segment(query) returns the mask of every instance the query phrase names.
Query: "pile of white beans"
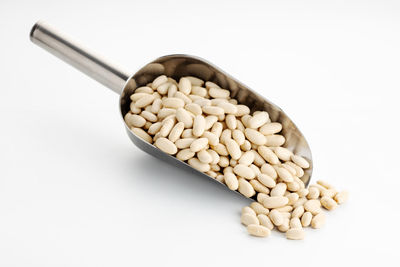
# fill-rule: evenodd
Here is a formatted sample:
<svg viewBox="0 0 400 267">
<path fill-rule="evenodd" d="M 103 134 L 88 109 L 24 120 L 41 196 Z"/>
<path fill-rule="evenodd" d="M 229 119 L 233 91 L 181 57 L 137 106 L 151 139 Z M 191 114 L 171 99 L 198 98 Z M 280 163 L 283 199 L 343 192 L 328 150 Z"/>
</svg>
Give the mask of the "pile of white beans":
<svg viewBox="0 0 400 267">
<path fill-rule="evenodd" d="M 230 99 L 230 91 L 219 87 L 217 84 L 194 77 L 182 77 L 178 82 L 162 74 L 151 83 L 137 89 L 131 96 L 130 110 L 124 117 L 127 125 L 137 135 L 166 153 L 172 155 L 222 183 L 232 190 L 236 190 L 248 198 L 254 197 L 258 200 L 242 210 L 241 221 L 252 236 L 267 237 L 275 226 L 280 232 L 285 232 L 288 239 L 303 239 L 305 235 L 303 227 L 320 228 L 326 220 L 321 207 L 331 211 L 347 199 L 348 195 L 346 191 L 339 192 L 325 181 L 319 181 L 307 189 L 301 179 L 309 165 L 307 160 L 284 147 L 285 137 L 279 134 L 283 128 L 280 123 L 271 121 L 266 111 L 255 111 L 251 116 L 249 107 L 240 104 L 234 99 Z"/>
</svg>

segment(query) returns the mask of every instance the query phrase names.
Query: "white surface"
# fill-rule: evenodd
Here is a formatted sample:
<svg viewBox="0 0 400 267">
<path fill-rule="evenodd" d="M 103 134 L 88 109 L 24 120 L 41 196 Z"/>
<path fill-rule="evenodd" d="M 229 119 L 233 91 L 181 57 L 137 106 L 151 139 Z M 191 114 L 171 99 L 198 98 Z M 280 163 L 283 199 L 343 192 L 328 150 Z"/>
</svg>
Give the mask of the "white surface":
<svg viewBox="0 0 400 267">
<path fill-rule="evenodd" d="M 395 1 L 256 1 L 247 3 L 236 1 L 184 1 L 180 2 L 160 1 L 70 1 L 63 3 L 36 0 L 23 2 L 5 1 L 0 2 L 0 71 L 1 75 L 0 106 L 0 266 L 254 266 L 296 263 L 296 266 L 338 266 L 344 264 L 370 264 L 386 266 L 398 263 L 399 215 L 399 137 L 400 3 Z M 276 230 L 269 239 L 250 238 L 239 221 L 239 211 L 248 201 L 205 179 L 200 179 L 153 158 L 136 148 L 127 138 L 119 115 L 116 95 L 28 41 L 29 28 L 39 19 L 44 19 L 96 50 L 135 72 L 141 66 L 159 56 L 174 53 L 189 53 L 207 59 L 271 100 L 285 110 L 302 130 L 312 147 L 315 169 L 313 181 L 322 178 L 351 193 L 351 201 L 329 214 L 326 226 L 319 231 L 308 229 L 305 241 L 288 241 Z"/>
</svg>

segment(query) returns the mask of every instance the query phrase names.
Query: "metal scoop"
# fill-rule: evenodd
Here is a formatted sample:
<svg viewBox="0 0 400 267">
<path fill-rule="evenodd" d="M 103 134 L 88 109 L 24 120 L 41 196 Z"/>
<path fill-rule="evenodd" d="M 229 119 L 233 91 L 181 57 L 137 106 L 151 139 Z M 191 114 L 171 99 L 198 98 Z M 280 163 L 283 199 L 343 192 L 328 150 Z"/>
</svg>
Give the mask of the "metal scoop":
<svg viewBox="0 0 400 267">
<path fill-rule="evenodd" d="M 230 91 L 231 97 L 237 99 L 239 103 L 247 105 L 252 112 L 258 110 L 267 111 L 272 121 L 280 122 L 283 127 L 282 133 L 286 139 L 285 147 L 307 159 L 310 163 L 310 168 L 306 170 L 302 180 L 307 186 L 313 170 L 311 152 L 308 143 L 297 127 L 281 109 L 266 99 L 251 90 L 246 86 L 213 65 L 200 58 L 186 55 L 169 55 L 158 58 L 144 66 L 132 75 L 111 64 L 101 57 L 88 50 L 44 22 L 37 22 L 33 27 L 30 33 L 30 38 L 32 42 L 83 72 L 120 95 L 120 107 L 121 117 L 129 137 L 136 146 L 148 153 L 181 168 L 187 168 L 211 179 L 217 181 L 209 176 L 200 172 L 178 159 L 163 152 L 153 145 L 143 140 L 132 132 L 123 120 L 124 116 L 130 109 L 130 96 L 138 87 L 143 86 L 152 81 L 159 75 L 164 74 L 177 80 L 183 76 L 194 76 L 207 81 L 211 81 Z"/>
</svg>

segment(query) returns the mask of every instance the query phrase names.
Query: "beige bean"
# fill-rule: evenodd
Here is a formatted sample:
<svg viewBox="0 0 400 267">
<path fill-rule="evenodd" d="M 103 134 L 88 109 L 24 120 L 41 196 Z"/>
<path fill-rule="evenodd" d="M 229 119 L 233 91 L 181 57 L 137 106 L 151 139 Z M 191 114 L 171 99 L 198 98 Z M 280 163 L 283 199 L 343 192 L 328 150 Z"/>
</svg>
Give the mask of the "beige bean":
<svg viewBox="0 0 400 267">
<path fill-rule="evenodd" d="M 176 142 L 180 137 L 184 129 L 184 124 L 183 122 L 179 122 L 173 127 L 168 136 L 168 139 L 172 142 Z"/>
<path fill-rule="evenodd" d="M 288 161 L 292 158 L 290 157 L 294 154 L 288 149 L 283 147 L 276 147 L 274 150 L 274 151 L 278 158 L 284 161 Z M 268 140 L 268 137 L 267 138 Z"/>
<path fill-rule="evenodd" d="M 175 98 L 178 98 L 184 101 L 185 105 L 187 104 L 191 104 L 192 102 L 191 98 L 188 97 L 188 96 L 181 92 L 177 91 L 174 95 Z"/>
<path fill-rule="evenodd" d="M 316 187 L 311 187 L 308 189 L 309 191 L 307 195 L 307 198 L 310 199 L 317 199 L 319 197 L 320 193 L 318 188 Z"/>
<path fill-rule="evenodd" d="M 287 188 L 289 191 L 296 192 L 301 189 L 301 188 L 300 184 L 296 181 L 292 181 L 294 182 L 287 182 Z"/>
<path fill-rule="evenodd" d="M 159 132 L 161 137 L 167 137 L 170 133 L 174 126 L 175 122 L 176 121 L 172 118 L 168 118 L 170 119 L 166 119 L 162 124 L 163 124 Z"/>
<path fill-rule="evenodd" d="M 161 109 L 160 109 L 157 115 L 160 120 L 161 118 L 161 120 L 167 117 L 176 113 L 176 110 L 175 109 L 163 108 Z"/>
<path fill-rule="evenodd" d="M 265 146 L 259 146 L 257 150 L 258 152 L 268 163 L 273 164 L 279 164 L 280 162 L 278 158 L 273 151 L 269 148 Z"/>
<path fill-rule="evenodd" d="M 224 183 L 224 176 L 220 174 L 218 175 L 216 176 L 218 177 L 215 177 L 216 180 L 221 183 Z"/>
<path fill-rule="evenodd" d="M 257 201 L 261 203 L 263 203 L 263 202 L 265 199 L 266 198 L 270 197 L 268 194 L 264 193 L 258 193 L 257 196 Z"/>
<path fill-rule="evenodd" d="M 162 125 L 162 123 L 161 122 L 157 122 L 153 124 L 152 124 L 148 130 L 148 133 L 152 135 L 154 135 L 161 129 Z"/>
<path fill-rule="evenodd" d="M 238 105 L 236 107 L 237 109 L 237 113 L 235 115 L 238 117 L 242 117 L 244 115 L 248 115 L 250 112 L 249 106 L 248 108 L 246 105 Z"/>
<path fill-rule="evenodd" d="M 273 188 L 277 185 L 276 184 L 275 180 L 268 175 L 263 173 L 262 173 L 257 176 L 258 181 L 259 181 L 264 185 L 269 188 Z"/>
<path fill-rule="evenodd" d="M 179 160 L 184 161 L 188 160 L 194 157 L 195 153 L 196 152 L 193 152 L 189 149 L 183 149 L 178 152 L 176 156 Z"/>
<path fill-rule="evenodd" d="M 292 155 L 291 158 L 292 161 L 300 167 L 304 169 L 306 169 L 310 167 L 309 162 L 304 158 L 300 156 L 296 155 Z"/>
<path fill-rule="evenodd" d="M 297 194 L 300 196 L 298 197 L 306 197 L 308 195 L 309 191 L 308 189 L 304 188 L 302 190 L 301 188 L 298 192 L 297 190 Z"/>
<path fill-rule="evenodd" d="M 239 161 L 239 163 L 244 165 L 248 166 L 253 163 L 254 159 L 254 153 L 250 151 L 246 151 L 248 152 L 243 153 L 240 158 Z"/>
<path fill-rule="evenodd" d="M 220 162 L 219 160 L 218 165 L 224 168 L 228 166 L 229 164 L 229 160 L 228 158 L 224 156 L 220 156 Z"/>
<path fill-rule="evenodd" d="M 328 197 L 333 198 L 337 193 L 336 189 L 327 189 L 323 190 L 320 190 L 320 193 L 322 197 L 326 197 L 324 196 Z"/>
<path fill-rule="evenodd" d="M 150 122 L 157 122 L 158 119 L 156 115 L 150 112 L 145 110 L 146 111 L 142 111 L 141 114 L 141 116 L 145 119 Z"/>
<path fill-rule="evenodd" d="M 167 82 L 165 83 L 164 83 L 157 87 L 157 91 L 160 95 L 164 95 L 167 94 L 167 93 L 169 89 L 172 84 L 168 82 Z"/>
<path fill-rule="evenodd" d="M 228 115 L 225 117 L 225 121 L 228 128 L 232 130 L 236 129 L 237 125 L 237 121 L 235 116 L 233 115 Z"/>
<path fill-rule="evenodd" d="M 270 135 L 278 133 L 282 130 L 282 126 L 281 124 L 277 122 L 272 122 L 274 123 L 267 123 L 262 126 L 259 130 L 263 135 Z"/>
<path fill-rule="evenodd" d="M 250 128 L 246 128 L 244 132 L 245 135 L 248 140 L 253 143 L 260 146 L 265 144 L 266 143 L 266 139 L 264 135 L 263 135 L 259 132 L 256 130 Z"/>
<path fill-rule="evenodd" d="M 206 106 L 211 106 L 211 101 L 212 100 L 203 98 L 199 98 L 193 101 L 193 102 L 197 104 L 201 107 Z"/>
<path fill-rule="evenodd" d="M 296 208 L 300 206 L 303 206 L 304 204 L 307 200 L 308 199 L 304 197 L 300 197 L 292 206 L 294 207 L 292 208 Z"/>
<path fill-rule="evenodd" d="M 304 207 L 302 206 L 298 206 L 300 207 L 296 207 L 293 211 L 291 216 L 293 217 L 291 218 L 301 218 L 301 217 L 304 213 Z"/>
<path fill-rule="evenodd" d="M 208 149 L 207 152 L 211 155 L 212 159 L 211 164 L 214 165 L 218 166 L 219 169 L 219 166 L 215 164 L 218 164 L 220 160 L 220 155 L 219 157 L 218 153 L 211 149 Z"/>
<path fill-rule="evenodd" d="M 325 196 L 320 199 L 320 202 L 323 207 L 328 210 L 332 210 L 336 209 L 338 204 L 337 203 L 335 200 L 329 197 L 328 197 Z"/>
<path fill-rule="evenodd" d="M 157 147 L 164 152 L 168 154 L 173 155 L 177 153 L 177 148 L 175 144 L 166 138 L 164 137 L 159 137 L 155 142 L 155 146 Z"/>
<path fill-rule="evenodd" d="M 271 233 L 270 229 L 269 229 L 266 227 L 259 225 L 255 224 L 251 224 L 247 226 L 247 230 L 250 235 L 258 237 L 268 237 Z"/>
<path fill-rule="evenodd" d="M 211 155 L 204 149 L 203 149 L 198 152 L 197 153 L 197 158 L 203 163 L 205 163 L 210 164 L 211 163 L 213 159 Z"/>
<path fill-rule="evenodd" d="M 224 111 L 224 113 L 229 114 L 236 115 L 238 110 L 236 105 L 230 103 L 224 102 L 220 102 L 217 106 L 223 109 Z"/>
<path fill-rule="evenodd" d="M 259 222 L 257 216 L 250 213 L 243 213 L 241 216 L 241 223 L 246 226 L 253 224 L 255 224 L 259 225 Z"/>
<path fill-rule="evenodd" d="M 218 119 L 216 116 L 211 115 L 209 116 L 208 116 L 205 118 L 206 122 L 205 130 L 209 130 L 214 124 L 215 123 L 219 120 Z"/>
<path fill-rule="evenodd" d="M 194 103 L 190 103 L 189 105 L 188 103 L 185 107 L 186 110 L 194 114 L 195 115 L 200 115 L 202 114 L 202 110 L 200 106 L 198 104 Z"/>
<path fill-rule="evenodd" d="M 230 92 L 228 90 L 224 89 L 216 88 L 217 87 L 213 87 L 209 89 L 209 95 L 214 98 L 221 98 L 225 99 L 229 98 Z"/>
<path fill-rule="evenodd" d="M 242 131 L 236 129 L 232 131 L 232 138 L 240 145 L 244 144 L 245 140 L 245 137 Z"/>
<path fill-rule="evenodd" d="M 279 226 L 283 224 L 284 222 L 284 218 L 280 212 L 276 210 L 271 210 L 268 216 L 269 216 L 270 219 L 275 226 Z"/>
<path fill-rule="evenodd" d="M 255 177 L 255 175 L 252 169 L 249 167 L 242 164 L 239 164 L 234 167 L 233 172 L 239 176 L 243 177 L 247 179 L 254 179 Z"/>
<path fill-rule="evenodd" d="M 342 204 L 348 200 L 349 194 L 347 191 L 342 191 L 338 193 L 334 196 L 334 200 L 339 204 Z"/>
<path fill-rule="evenodd" d="M 178 88 L 175 84 L 171 84 L 168 88 L 168 92 L 167 96 L 170 97 L 174 97 L 177 92 L 178 92 Z"/>
<path fill-rule="evenodd" d="M 214 88 L 220 88 L 220 86 L 215 83 L 210 81 L 206 81 L 206 82 L 205 84 L 207 89 Z"/>
<path fill-rule="evenodd" d="M 250 206 L 256 213 L 257 214 L 261 214 L 268 215 L 269 211 L 268 209 L 267 209 L 261 204 L 257 202 L 252 202 L 250 205 Z"/>
<path fill-rule="evenodd" d="M 224 174 L 224 179 L 225 183 L 230 190 L 237 190 L 239 186 L 239 183 L 237 177 L 232 172 L 228 172 Z"/>
<path fill-rule="evenodd" d="M 220 143 L 224 144 L 225 145 L 226 145 L 226 141 L 232 138 L 231 137 L 232 131 L 230 129 L 226 129 L 222 131 L 220 138 Z"/>
<path fill-rule="evenodd" d="M 251 208 L 248 206 L 246 206 L 242 208 L 242 214 L 248 213 L 252 215 L 256 216 L 256 212 Z"/>
<path fill-rule="evenodd" d="M 171 98 L 166 98 L 162 100 L 163 107 L 168 108 L 175 108 L 173 109 L 183 108 L 185 104 L 183 100 L 179 98 L 173 97 L 169 97 Z"/>
<path fill-rule="evenodd" d="M 167 82 L 168 80 L 168 79 L 165 75 L 162 75 L 158 76 L 154 81 L 153 79 L 152 85 L 151 85 L 153 89 L 155 89 L 161 85 Z"/>
<path fill-rule="evenodd" d="M 321 228 L 325 223 L 326 221 L 326 217 L 324 213 L 322 212 L 314 216 L 312 220 L 311 219 L 311 224 L 312 228 L 317 229 Z"/>
<path fill-rule="evenodd" d="M 149 105 L 154 101 L 155 97 L 152 95 L 146 94 L 135 102 L 135 107 L 139 108 L 143 108 Z"/>
<path fill-rule="evenodd" d="M 285 137 L 281 135 L 268 135 L 267 137 L 266 135 L 266 140 L 265 145 L 269 147 L 277 147 L 282 146 L 285 142 Z"/>
<path fill-rule="evenodd" d="M 275 169 L 270 164 L 266 163 L 261 166 L 261 172 L 268 175 L 269 176 L 273 179 L 275 180 L 277 178 L 277 174 Z"/>
<path fill-rule="evenodd" d="M 192 144 L 195 139 L 196 138 L 182 138 L 184 139 L 180 139 L 175 142 L 176 146 L 180 149 L 182 149 L 189 148 L 191 144 Z"/>
<path fill-rule="evenodd" d="M 301 218 L 301 222 L 303 227 L 308 227 L 311 223 L 313 217 L 312 213 L 307 211 L 306 213 L 305 211 Z"/>
<path fill-rule="evenodd" d="M 327 182 L 323 180 L 317 180 L 317 185 L 318 183 L 321 187 L 322 186 L 327 189 L 334 189 L 334 187 Z"/>
<path fill-rule="evenodd" d="M 274 228 L 274 224 L 273 224 L 268 216 L 264 214 L 261 214 L 257 215 L 257 217 L 259 221 L 260 225 L 261 225 L 271 230 Z"/>
<path fill-rule="evenodd" d="M 144 126 L 146 122 L 146 121 L 142 116 L 134 114 L 127 113 L 125 117 L 125 121 L 128 126 L 131 127 L 137 127 L 139 128 Z"/>
<path fill-rule="evenodd" d="M 222 115 L 224 114 L 224 110 L 222 108 L 215 106 L 203 106 L 202 109 L 202 111 L 206 114 L 218 116 L 218 115 Z"/>
<path fill-rule="evenodd" d="M 192 129 L 186 129 L 182 132 L 181 137 L 184 138 L 195 138 L 195 137 L 192 132 Z"/>
<path fill-rule="evenodd" d="M 288 162 L 284 163 L 292 167 L 296 172 L 295 176 L 296 175 L 298 177 L 302 177 L 304 174 L 304 170 L 300 167 L 294 163 L 290 161 L 286 161 Z"/>
<path fill-rule="evenodd" d="M 279 196 L 272 196 L 264 200 L 263 205 L 267 208 L 271 209 L 273 208 L 277 208 L 285 206 L 288 202 L 289 201 L 287 197 Z"/>
<path fill-rule="evenodd" d="M 176 111 L 176 118 L 179 122 L 183 122 L 185 126 L 185 128 L 191 128 L 193 125 L 193 119 L 191 115 L 190 115 L 188 111 L 187 111 L 183 108 L 178 108 Z"/>
<path fill-rule="evenodd" d="M 229 154 L 226 148 L 223 144 L 220 143 L 214 146 L 212 146 L 213 150 L 214 150 L 221 156 L 228 156 Z"/>
<path fill-rule="evenodd" d="M 304 205 L 305 210 L 310 212 L 314 215 L 320 213 L 321 211 L 321 205 L 320 201 L 315 199 L 312 199 L 305 202 Z"/>
<path fill-rule="evenodd" d="M 284 183 L 278 183 L 271 191 L 270 195 L 273 196 L 283 196 L 287 188 L 287 185 Z"/>
<path fill-rule="evenodd" d="M 222 123 L 218 122 L 215 122 L 212 127 L 211 130 L 211 132 L 217 136 L 219 138 L 221 135 L 223 130 L 223 126 Z"/>
<path fill-rule="evenodd" d="M 269 115 L 267 112 L 263 111 L 253 115 L 253 116 L 248 122 L 249 127 L 253 129 L 256 129 L 260 127 L 266 123 L 267 123 L 268 119 L 269 119 Z"/>
<path fill-rule="evenodd" d="M 179 81 L 178 87 L 180 92 L 181 92 L 186 95 L 189 95 L 191 91 L 192 86 L 190 80 L 188 78 L 182 77 Z"/>
<path fill-rule="evenodd" d="M 247 140 L 246 139 L 242 145 L 240 145 L 240 146 L 243 151 L 250 151 L 251 149 L 251 143 Z"/>
<path fill-rule="evenodd" d="M 255 179 L 253 179 L 249 181 L 250 183 L 253 187 L 255 191 L 259 193 L 263 193 L 268 194 L 270 192 L 269 189 L 262 184 L 257 180 Z"/>
<path fill-rule="evenodd" d="M 296 171 L 293 167 L 289 165 L 285 162 L 286 163 L 281 164 L 280 166 L 284 168 L 288 171 L 289 171 L 289 173 L 293 176 L 294 176 L 296 175 Z"/>
<path fill-rule="evenodd" d="M 255 195 L 255 191 L 251 184 L 243 178 L 239 178 L 238 180 L 239 184 L 238 191 L 246 197 L 250 198 L 251 197 Z"/>
<path fill-rule="evenodd" d="M 206 138 L 209 140 L 209 144 L 213 146 L 218 145 L 219 141 L 218 137 L 213 133 L 208 131 L 204 131 L 202 135 L 200 136 Z"/>
<path fill-rule="evenodd" d="M 301 240 L 305 238 L 305 231 L 301 228 L 292 228 L 288 230 L 287 230 L 286 234 L 286 238 L 292 240 Z"/>
<path fill-rule="evenodd" d="M 205 119 L 202 115 L 198 115 L 194 118 L 193 127 L 193 135 L 197 137 L 199 137 L 204 133 L 205 129 L 205 123 L 206 125 Z"/>
<path fill-rule="evenodd" d="M 200 138 L 193 141 L 190 146 L 190 150 L 194 152 L 197 152 L 205 148 L 208 144 L 208 139 L 206 138 Z"/>
<path fill-rule="evenodd" d="M 290 226 L 289 228 L 289 218 L 285 217 L 283 219 L 283 223 L 279 226 L 277 228 L 279 231 L 284 233 L 289 230 Z"/>
<path fill-rule="evenodd" d="M 135 91 L 135 93 L 143 93 L 152 94 L 154 92 L 152 88 L 145 86 L 144 86 L 137 88 Z"/>
<path fill-rule="evenodd" d="M 293 177 L 290 173 L 289 171 L 282 167 L 278 167 L 277 166 L 276 171 L 278 175 L 281 180 L 287 183 L 293 182 Z"/>
<path fill-rule="evenodd" d="M 145 141 L 149 143 L 152 143 L 152 137 L 142 129 L 140 128 L 132 127 L 131 130 L 132 132 L 141 138 Z"/>
<path fill-rule="evenodd" d="M 141 98 L 145 96 L 147 96 L 150 94 L 148 93 L 138 92 L 140 93 L 135 93 L 130 96 L 130 99 L 134 102 L 138 101 Z"/>
<path fill-rule="evenodd" d="M 210 170 L 210 165 L 205 163 L 203 163 L 196 158 L 192 158 L 188 160 L 188 164 L 190 165 L 201 172 L 206 172 Z"/>
<path fill-rule="evenodd" d="M 293 207 L 289 205 L 287 205 L 282 207 L 276 208 L 275 209 L 277 210 L 283 214 L 289 215 L 288 216 L 290 219 L 290 215 L 289 211 L 290 213 L 293 209 Z"/>
<path fill-rule="evenodd" d="M 241 154 L 240 146 L 232 139 L 230 139 L 225 142 L 226 143 L 226 147 L 229 154 L 232 158 L 233 159 L 238 160 L 241 156 L 242 152 Z"/>
<path fill-rule="evenodd" d="M 199 86 L 192 86 L 191 94 L 202 97 L 202 98 L 207 96 L 207 92 L 206 88 Z"/>
<path fill-rule="evenodd" d="M 190 76 L 185 76 L 184 78 L 188 79 L 191 83 L 191 85 L 196 86 L 202 86 L 204 83 L 204 81 L 196 77 Z"/>
<path fill-rule="evenodd" d="M 290 228 L 295 228 L 302 229 L 302 225 L 300 219 L 298 217 L 294 217 L 290 219 L 289 224 Z"/>
<path fill-rule="evenodd" d="M 292 205 L 299 199 L 299 195 L 296 193 L 291 193 L 286 196 L 289 200 L 289 203 L 287 204 Z"/>
<path fill-rule="evenodd" d="M 136 107 L 134 102 L 133 101 L 130 105 L 130 109 L 131 113 L 135 114 L 139 114 L 141 111 L 141 109 Z"/>
</svg>

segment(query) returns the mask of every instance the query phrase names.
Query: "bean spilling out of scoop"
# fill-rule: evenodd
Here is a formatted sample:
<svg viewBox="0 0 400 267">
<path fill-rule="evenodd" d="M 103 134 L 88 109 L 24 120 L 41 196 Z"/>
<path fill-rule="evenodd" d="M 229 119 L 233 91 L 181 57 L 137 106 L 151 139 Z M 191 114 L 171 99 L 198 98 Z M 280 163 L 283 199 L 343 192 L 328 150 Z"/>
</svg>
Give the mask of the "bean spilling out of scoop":
<svg viewBox="0 0 400 267">
<path fill-rule="evenodd" d="M 198 170 L 225 184 L 229 189 L 238 191 L 246 197 L 257 199 L 249 206 L 242 209 L 241 221 L 247 228 L 249 234 L 261 237 L 269 236 L 274 227 L 285 233 L 288 239 L 303 239 L 305 235 L 304 227 L 321 228 L 325 222 L 325 214 L 322 209 L 332 210 L 347 200 L 349 194 L 345 191 L 339 191 L 323 180 L 306 188 L 302 179 L 305 169 L 309 168 L 309 161 L 284 147 L 285 137 L 280 134 L 282 127 L 281 123 L 271 121 L 266 111 L 256 111 L 250 114 L 250 108 L 230 98 L 230 91 L 222 88 L 215 83 L 188 76 L 180 78 L 179 82 L 162 74 L 151 83 L 136 89 L 131 96 L 130 111 L 124 117 L 127 124 L 135 134 L 168 154 L 173 155 Z"/>
</svg>

